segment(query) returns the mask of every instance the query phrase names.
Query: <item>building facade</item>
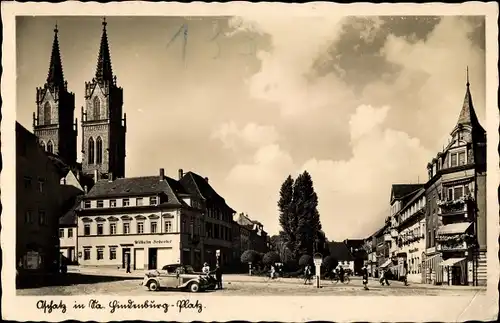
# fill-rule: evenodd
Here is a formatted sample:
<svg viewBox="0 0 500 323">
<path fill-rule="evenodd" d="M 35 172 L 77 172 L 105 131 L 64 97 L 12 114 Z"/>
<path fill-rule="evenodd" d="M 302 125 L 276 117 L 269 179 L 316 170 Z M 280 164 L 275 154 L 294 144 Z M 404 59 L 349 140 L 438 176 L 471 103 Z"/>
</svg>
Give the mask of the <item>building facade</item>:
<svg viewBox="0 0 500 323">
<path fill-rule="evenodd" d="M 190 238 L 194 236 L 203 236 L 205 228 L 201 225 L 203 210 L 201 201 L 187 192 L 178 181 L 166 176 L 161 168 L 158 176 L 154 176 L 101 180 L 83 197 L 80 208 L 77 212 L 78 230 L 78 262 L 83 265 L 105 266 L 137 269 L 158 269 L 167 264 L 182 263 L 200 267 L 203 260 L 203 244 L 201 240 L 194 244 Z"/>
<path fill-rule="evenodd" d="M 233 232 L 233 216 L 235 212 L 226 202 L 224 198 L 218 194 L 210 184 L 208 178 L 199 175 L 193 172 L 184 173 L 183 169 L 179 169 L 178 174 L 179 182 L 185 190 L 191 194 L 199 201 L 201 201 L 201 205 L 203 212 L 202 222 L 197 224 L 191 223 L 190 225 L 203 226 L 204 236 L 202 241 L 204 250 L 203 261 L 209 263 L 210 266 L 214 266 L 218 263 L 223 266 L 227 265 L 233 262 L 233 252 L 232 248 Z M 189 238 L 192 243 L 196 243 L 200 242 L 200 236 L 194 235 Z"/>
<path fill-rule="evenodd" d="M 398 252 L 397 250 L 398 266 L 398 277 L 402 276 L 404 269 L 406 269 L 407 277 L 408 281 L 422 283 L 423 279 L 421 268 L 422 261 L 425 257 L 425 212 L 426 208 L 425 189 L 421 188 L 412 194 L 411 198 L 401 209 L 396 215 L 397 229 L 398 235 L 397 240 Z"/>
<path fill-rule="evenodd" d="M 17 203 L 16 212 L 16 262 L 18 271 L 21 276 L 32 272 L 53 273 L 58 271 L 59 265 L 58 219 L 60 214 L 62 205 L 60 181 L 58 171 L 47 155 L 40 147 L 36 136 L 16 122 L 16 199 Z"/>
<path fill-rule="evenodd" d="M 467 80 L 466 93 L 456 126 L 450 133 L 451 139 L 447 146 L 428 165 L 429 181 L 426 187 L 427 195 L 431 195 L 431 199 L 427 213 L 428 235 L 425 270 L 430 273 L 430 282 L 457 285 L 486 285 L 486 133 L 480 124 L 475 112 L 469 83 Z M 435 278 L 432 274 L 439 273 L 439 280 Z"/>
</svg>

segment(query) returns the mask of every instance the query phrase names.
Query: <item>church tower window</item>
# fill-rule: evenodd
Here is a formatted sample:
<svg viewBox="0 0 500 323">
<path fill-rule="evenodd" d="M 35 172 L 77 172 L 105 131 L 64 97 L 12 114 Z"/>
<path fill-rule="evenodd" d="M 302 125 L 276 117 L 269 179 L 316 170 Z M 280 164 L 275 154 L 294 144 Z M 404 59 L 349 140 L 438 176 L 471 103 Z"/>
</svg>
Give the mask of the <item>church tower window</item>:
<svg viewBox="0 0 500 323">
<path fill-rule="evenodd" d="M 100 101 L 98 97 L 95 97 L 93 101 L 93 112 L 94 120 L 99 120 L 100 118 Z"/>
<path fill-rule="evenodd" d="M 40 144 L 40 145 L 44 151 L 46 151 L 46 147 L 45 142 L 41 141 Z"/>
<path fill-rule="evenodd" d="M 46 102 L 44 106 L 44 111 L 43 109 L 44 117 L 44 124 L 46 125 L 50 125 L 52 120 L 51 106 L 49 102 Z"/>
<path fill-rule="evenodd" d="M 90 164 L 94 164 L 94 141 L 92 137 L 90 137 L 88 143 L 88 163 Z"/>
<path fill-rule="evenodd" d="M 53 145 L 51 141 L 50 140 L 47 144 L 47 152 L 52 153 L 53 153 Z"/>
<path fill-rule="evenodd" d="M 96 164 L 102 164 L 103 149 L 102 145 L 102 141 L 101 137 L 98 137 L 96 140 Z"/>
</svg>

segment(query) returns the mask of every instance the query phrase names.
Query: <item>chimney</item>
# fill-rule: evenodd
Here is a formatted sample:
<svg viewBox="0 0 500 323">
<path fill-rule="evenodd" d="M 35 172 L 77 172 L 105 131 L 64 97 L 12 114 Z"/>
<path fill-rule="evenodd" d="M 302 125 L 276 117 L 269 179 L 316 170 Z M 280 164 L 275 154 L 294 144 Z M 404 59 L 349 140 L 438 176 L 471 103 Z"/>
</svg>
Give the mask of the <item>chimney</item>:
<svg viewBox="0 0 500 323">
<path fill-rule="evenodd" d="M 111 171 L 108 175 L 108 179 L 110 183 L 111 182 L 115 179 L 113 179 L 113 174 Z"/>
<path fill-rule="evenodd" d="M 159 180 L 162 181 L 164 180 L 165 176 L 164 168 L 160 168 L 159 171 Z"/>
<path fill-rule="evenodd" d="M 94 182 L 97 182 L 99 180 L 98 175 L 98 171 L 96 168 L 94 171 Z"/>
<path fill-rule="evenodd" d="M 182 179 L 183 175 L 184 175 L 183 170 L 184 169 L 179 169 L 178 172 L 178 178 L 179 180 Z"/>
<path fill-rule="evenodd" d="M 204 178 L 206 182 L 209 182 L 209 178 L 207 177 Z"/>
</svg>

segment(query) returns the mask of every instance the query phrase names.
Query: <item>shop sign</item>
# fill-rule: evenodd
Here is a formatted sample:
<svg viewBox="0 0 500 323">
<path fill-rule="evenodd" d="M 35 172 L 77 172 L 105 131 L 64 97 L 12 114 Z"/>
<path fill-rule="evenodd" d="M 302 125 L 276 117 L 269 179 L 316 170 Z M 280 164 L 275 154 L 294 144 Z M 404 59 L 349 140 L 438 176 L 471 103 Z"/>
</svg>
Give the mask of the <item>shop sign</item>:
<svg viewBox="0 0 500 323">
<path fill-rule="evenodd" d="M 172 240 L 136 240 L 135 239 L 134 244 L 138 245 L 142 245 L 159 244 L 171 244 Z"/>
<path fill-rule="evenodd" d="M 39 256 L 38 252 L 33 251 L 29 251 L 26 255 L 26 264 L 27 269 L 38 269 L 39 267 Z"/>
</svg>

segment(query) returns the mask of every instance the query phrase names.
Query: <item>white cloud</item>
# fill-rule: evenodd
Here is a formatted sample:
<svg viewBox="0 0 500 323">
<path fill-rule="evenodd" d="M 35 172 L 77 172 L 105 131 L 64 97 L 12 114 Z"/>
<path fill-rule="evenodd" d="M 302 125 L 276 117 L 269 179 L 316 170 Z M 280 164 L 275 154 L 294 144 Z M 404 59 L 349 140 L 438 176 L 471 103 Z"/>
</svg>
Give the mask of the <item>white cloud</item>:
<svg viewBox="0 0 500 323">
<path fill-rule="evenodd" d="M 250 187 L 255 188 L 251 197 L 240 197 L 237 189 L 229 194 L 232 201 L 241 201 L 242 205 L 252 210 L 249 214 L 263 221 L 271 231 L 277 231 L 277 210 L 276 206 L 280 185 L 288 174 L 296 175 L 306 169 L 311 173 L 318 196 L 322 224 L 329 237 L 339 239 L 366 234 L 366 228 L 374 225 L 380 221 L 380 217 L 375 217 L 388 207 L 390 184 L 395 183 L 417 182 L 418 178 L 423 182 L 425 174 L 425 164 L 432 153 L 423 148 L 418 139 L 409 137 L 406 133 L 381 127 L 389 110 L 388 107 L 376 108 L 366 105 L 359 107 L 351 117 L 350 126 L 353 138 L 352 155 L 351 159 L 336 161 L 310 159 L 301 166 L 295 165 L 289 154 L 275 145 L 265 146 L 256 152 L 253 163 L 238 165 L 231 170 L 227 179 L 230 184 L 236 187 Z M 360 136 L 361 128 L 370 129 Z M 258 201 L 267 201 L 261 205 Z"/>
<path fill-rule="evenodd" d="M 257 55 L 261 62 L 261 69 L 248 80 L 251 97 L 273 103 L 286 116 L 299 116 L 306 112 L 327 106 L 334 107 L 336 102 L 350 92 L 344 84 L 338 80 L 334 80 L 331 75 L 326 78 L 310 79 L 311 68 L 315 61 L 325 53 L 330 45 L 340 36 L 342 16 L 300 17 L 258 16 L 260 17 L 238 17 L 236 23 L 241 31 L 251 31 L 271 36 L 272 46 L 269 51 L 260 51 Z"/>
<path fill-rule="evenodd" d="M 266 145 L 276 143 L 279 139 L 279 135 L 274 126 L 259 125 L 255 123 L 248 123 L 243 127 L 239 129 L 238 125 L 233 121 L 219 125 L 212 133 L 212 138 L 220 140 L 226 149 L 238 150 L 242 148 L 242 146 L 253 148 L 258 148 Z"/>
</svg>

